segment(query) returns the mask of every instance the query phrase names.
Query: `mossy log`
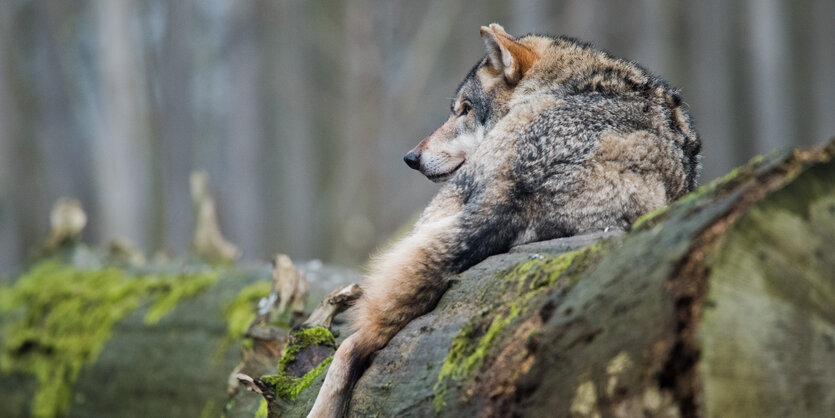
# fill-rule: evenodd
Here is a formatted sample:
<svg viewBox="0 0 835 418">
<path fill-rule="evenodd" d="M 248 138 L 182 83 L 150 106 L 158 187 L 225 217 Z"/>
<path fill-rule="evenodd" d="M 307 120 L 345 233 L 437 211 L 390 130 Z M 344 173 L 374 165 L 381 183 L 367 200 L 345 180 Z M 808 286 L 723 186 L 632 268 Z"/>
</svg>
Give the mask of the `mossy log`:
<svg viewBox="0 0 835 418">
<path fill-rule="evenodd" d="M 9 286 L 0 286 L 0 417 L 148 417 L 253 416 L 260 403 L 259 399 L 232 393 L 229 378 L 242 359 L 260 358 L 262 348 L 272 346 L 251 342 L 258 337 L 244 337 L 258 317 L 256 307 L 259 301 L 279 302 L 280 296 L 270 293 L 274 275 L 270 265 L 214 265 L 195 260 L 170 260 L 136 266 L 82 245 L 75 245 L 46 260 L 40 262 Z M 358 276 L 353 271 L 322 266 L 318 261 L 299 265 L 311 282 L 305 310 L 309 312 L 334 287 L 358 281 Z M 290 323 L 272 327 L 289 335 Z M 264 365 L 263 372 L 274 373 L 277 366 Z"/>
<path fill-rule="evenodd" d="M 627 233 L 568 238 L 518 247 L 506 254 L 493 256 L 460 275 L 433 311 L 413 321 L 379 352 L 354 389 L 348 415 L 352 417 L 465 416 L 595 417 L 600 416 L 829 417 L 835 409 L 835 162 L 835 142 L 823 149 L 775 154 L 755 160 L 662 210 L 644 217 Z M 269 416 L 305 416 L 324 378 L 324 372 L 292 402 L 274 397 L 269 406 Z"/>
</svg>

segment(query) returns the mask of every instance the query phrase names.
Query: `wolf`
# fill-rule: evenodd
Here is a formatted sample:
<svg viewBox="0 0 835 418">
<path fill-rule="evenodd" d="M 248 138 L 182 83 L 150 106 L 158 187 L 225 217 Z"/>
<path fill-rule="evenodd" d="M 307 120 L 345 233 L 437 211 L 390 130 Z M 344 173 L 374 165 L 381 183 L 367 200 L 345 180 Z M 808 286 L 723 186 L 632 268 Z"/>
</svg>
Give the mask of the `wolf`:
<svg viewBox="0 0 835 418">
<path fill-rule="evenodd" d="M 414 225 L 412 232 L 374 260 L 363 284 L 364 293 L 352 310 L 353 332 L 337 350 L 309 417 L 338 417 L 344 413 L 354 384 L 368 365 L 373 353 L 382 347 L 409 322 L 433 309 L 447 288 L 450 278 L 490 256 L 520 244 L 614 228 L 627 229 L 640 215 L 662 207 L 695 188 L 700 170 L 700 140 L 679 91 L 633 62 L 620 59 L 572 38 L 541 35 L 511 36 L 498 23 L 479 28 L 487 53 L 470 71 L 455 92 L 447 121 L 403 157 L 406 163 L 433 181 L 444 183 Z"/>
</svg>

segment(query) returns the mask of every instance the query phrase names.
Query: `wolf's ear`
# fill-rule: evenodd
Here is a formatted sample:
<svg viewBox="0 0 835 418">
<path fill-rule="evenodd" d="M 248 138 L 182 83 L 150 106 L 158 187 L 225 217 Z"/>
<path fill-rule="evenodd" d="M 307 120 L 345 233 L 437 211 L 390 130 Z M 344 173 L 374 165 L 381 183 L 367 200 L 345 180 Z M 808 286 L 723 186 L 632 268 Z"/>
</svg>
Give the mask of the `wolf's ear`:
<svg viewBox="0 0 835 418">
<path fill-rule="evenodd" d="M 514 85 L 519 82 L 524 75 L 533 65 L 539 57 L 536 53 L 526 46 L 518 42 L 510 35 L 506 33 L 504 29 L 499 25 L 494 23 L 487 26 L 482 26 L 480 29 L 481 36 L 484 41 L 490 66 L 499 73 L 503 74 L 508 84 Z"/>
</svg>

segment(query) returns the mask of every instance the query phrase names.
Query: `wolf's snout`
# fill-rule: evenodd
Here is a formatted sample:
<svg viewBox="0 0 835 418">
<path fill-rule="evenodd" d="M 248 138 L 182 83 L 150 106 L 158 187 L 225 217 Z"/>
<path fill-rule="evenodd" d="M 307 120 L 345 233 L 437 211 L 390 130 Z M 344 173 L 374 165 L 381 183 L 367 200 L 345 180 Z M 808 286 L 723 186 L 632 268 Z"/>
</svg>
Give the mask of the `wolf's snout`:
<svg viewBox="0 0 835 418">
<path fill-rule="evenodd" d="M 412 151 L 414 152 L 410 152 L 404 156 L 404 161 L 409 167 L 413 169 L 418 170 L 420 166 L 420 153 Z"/>
</svg>

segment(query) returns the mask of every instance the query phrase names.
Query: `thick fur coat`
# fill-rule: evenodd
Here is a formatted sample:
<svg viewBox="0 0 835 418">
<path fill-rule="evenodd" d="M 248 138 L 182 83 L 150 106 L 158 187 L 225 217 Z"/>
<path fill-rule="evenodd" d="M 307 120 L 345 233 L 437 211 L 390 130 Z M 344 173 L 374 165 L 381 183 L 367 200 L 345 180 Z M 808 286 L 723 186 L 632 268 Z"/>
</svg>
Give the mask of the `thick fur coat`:
<svg viewBox="0 0 835 418">
<path fill-rule="evenodd" d="M 370 357 L 410 321 L 432 309 L 447 288 L 448 279 L 489 256 L 507 251 L 513 245 L 612 228 L 627 229 L 639 216 L 662 207 L 695 188 L 700 166 L 700 141 L 678 91 L 640 67 L 570 38 L 530 35 L 515 39 L 495 23 L 480 30 L 487 52 L 457 89 L 448 120 L 407 155 L 406 162 L 433 180 L 446 182 L 416 223 L 412 232 L 376 259 L 363 285 L 364 293 L 352 312 L 355 331 L 338 349 L 310 416 L 334 417 L 343 415 L 353 386 L 366 367 Z"/>
</svg>

